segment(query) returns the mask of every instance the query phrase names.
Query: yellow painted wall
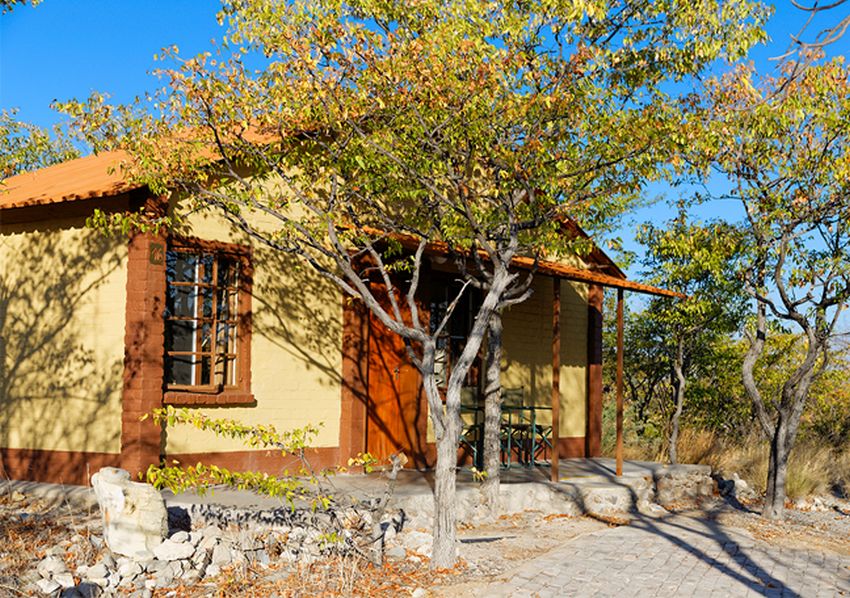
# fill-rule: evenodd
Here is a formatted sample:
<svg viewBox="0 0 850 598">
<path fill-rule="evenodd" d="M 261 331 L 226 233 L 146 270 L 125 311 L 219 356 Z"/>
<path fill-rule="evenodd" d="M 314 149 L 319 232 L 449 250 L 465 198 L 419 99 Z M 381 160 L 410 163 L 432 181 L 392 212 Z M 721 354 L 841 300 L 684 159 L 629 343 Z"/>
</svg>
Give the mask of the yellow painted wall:
<svg viewBox="0 0 850 598">
<path fill-rule="evenodd" d="M 253 246 L 253 277 L 251 365 L 252 373 L 251 388 L 257 406 L 208 408 L 202 410 L 211 416 L 234 418 L 246 424 L 272 424 L 280 431 L 322 423 L 321 431 L 313 447 L 338 447 L 341 398 L 340 374 L 341 370 L 342 294 L 333 283 L 322 278 L 298 258 L 286 256 L 252 242 L 217 214 L 204 213 L 191 215 L 180 234 L 210 240 L 217 240 Z M 184 427 L 167 430 L 166 451 L 171 454 L 247 450 L 240 443 Z M 272 222 L 254 218 L 256 225 L 274 226 Z"/>
<path fill-rule="evenodd" d="M 552 372 L 551 364 L 552 314 L 552 278 L 537 276 L 534 282 L 534 294 L 526 301 L 510 308 L 504 313 L 503 372 L 502 380 L 504 389 L 521 389 L 525 403 L 546 406 L 551 405 Z M 561 281 L 561 369 L 560 380 L 561 396 L 559 437 L 584 437 L 586 427 L 586 374 L 587 352 L 587 288 L 584 284 Z M 540 411 L 537 419 L 543 423 L 551 423 L 551 411 Z"/>
<path fill-rule="evenodd" d="M 123 239 L 110 238 L 86 228 L 82 218 L 22 224 L 0 224 L 0 446 L 12 448 L 102 452 L 116 453 L 120 452 L 121 398 L 123 371 L 127 261 L 126 244 Z"/>
</svg>

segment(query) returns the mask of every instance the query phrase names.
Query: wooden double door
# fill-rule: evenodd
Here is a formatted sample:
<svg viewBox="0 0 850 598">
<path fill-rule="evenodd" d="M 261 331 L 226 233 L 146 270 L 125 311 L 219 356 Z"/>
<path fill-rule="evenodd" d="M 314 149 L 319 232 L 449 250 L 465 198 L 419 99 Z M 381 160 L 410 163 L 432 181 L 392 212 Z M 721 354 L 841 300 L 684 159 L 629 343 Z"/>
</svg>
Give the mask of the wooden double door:
<svg viewBox="0 0 850 598">
<path fill-rule="evenodd" d="M 403 339 L 385 327 L 375 315 L 370 313 L 369 324 L 368 392 L 366 438 L 367 451 L 379 460 L 399 451 L 404 451 L 410 460 L 410 465 L 420 469 L 432 466 L 435 458 L 434 447 L 427 442 L 428 419 L 428 407 L 419 371 L 411 362 Z M 434 325 L 457 289 L 451 276 L 437 272 L 430 272 L 417 303 L 421 320 Z M 462 347 L 470 326 L 472 310 L 477 299 L 469 293 L 459 306 L 445 335 L 439 342 L 443 377 L 449 374 L 452 352 Z M 477 383 L 477 365 L 471 373 L 471 383 Z M 411 318 L 406 305 L 402 309 L 404 318 Z M 389 304 L 385 296 L 382 301 Z"/>
</svg>

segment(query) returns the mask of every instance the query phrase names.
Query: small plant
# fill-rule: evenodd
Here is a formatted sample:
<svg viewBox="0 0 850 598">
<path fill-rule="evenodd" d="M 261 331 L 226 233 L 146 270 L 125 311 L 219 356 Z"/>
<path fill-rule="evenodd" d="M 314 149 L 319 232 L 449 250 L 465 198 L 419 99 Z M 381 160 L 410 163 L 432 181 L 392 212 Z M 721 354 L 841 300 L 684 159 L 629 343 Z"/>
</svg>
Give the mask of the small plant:
<svg viewBox="0 0 850 598">
<path fill-rule="evenodd" d="M 482 483 L 487 480 L 488 476 L 488 471 L 479 470 L 474 466 L 470 468 L 471 474 L 472 472 L 473 481 L 480 483 Z"/>
<path fill-rule="evenodd" d="M 349 458 L 347 463 L 349 467 L 354 467 L 358 466 L 363 467 L 364 473 L 372 473 L 375 467 L 378 463 L 378 461 L 374 456 L 369 453 L 359 453 L 355 457 Z"/>
<path fill-rule="evenodd" d="M 295 471 L 284 470 L 281 477 L 255 471 L 232 471 L 226 468 L 201 463 L 185 466 L 176 461 L 149 466 L 145 476 L 148 483 L 159 489 L 166 488 L 176 493 L 192 490 L 202 495 L 216 486 L 224 486 L 240 490 L 249 490 L 269 497 L 285 499 L 292 508 L 298 499 L 309 502 L 313 509 L 328 509 L 333 498 L 321 490 L 319 480 L 306 459 L 305 452 L 318 433 L 318 427 L 310 425 L 280 433 L 271 425 L 246 425 L 234 420 L 225 418 L 215 419 L 197 411 L 191 411 L 187 408 L 176 409 L 170 406 L 152 411 L 151 415 L 155 423 L 173 427 L 177 425 L 190 425 L 200 430 L 212 432 L 217 436 L 240 440 L 249 448 L 272 448 L 280 451 L 282 455 L 292 455 L 297 457 L 302 465 Z"/>
<path fill-rule="evenodd" d="M 382 497 L 376 501 L 338 500 L 322 488 L 322 483 L 330 473 L 345 469 L 327 470 L 317 473 L 311 468 L 305 453 L 319 432 L 319 427 L 310 425 L 280 433 L 271 425 L 246 425 L 234 420 L 225 418 L 215 419 L 197 411 L 169 406 L 154 410 L 150 415 L 155 423 L 168 426 L 189 425 L 217 436 L 237 439 L 250 448 L 270 448 L 298 458 L 301 464 L 296 471 L 285 470 L 278 476 L 256 471 L 233 471 L 219 466 L 200 463 L 185 466 L 177 461 L 150 466 L 145 475 L 147 482 L 159 489 L 167 488 L 175 493 L 193 491 L 202 495 L 218 486 L 250 491 L 266 496 L 284 499 L 293 511 L 304 511 L 307 504 L 312 510 L 306 523 L 319 531 L 320 544 L 323 551 L 344 556 L 364 556 L 368 552 L 373 563 L 381 563 L 383 558 L 382 517 L 393 494 L 397 473 L 407 462 L 407 457 L 402 453 L 392 455 L 387 459 L 392 469 L 386 474 L 387 484 Z M 358 511 L 370 510 L 371 529 L 356 530 L 345 527 L 344 522 L 348 517 L 338 507 L 340 503 L 352 504 L 357 517 L 363 517 Z M 356 457 L 349 459 L 348 466 L 362 466 L 367 473 L 373 471 L 380 461 L 369 453 L 358 453 Z"/>
</svg>

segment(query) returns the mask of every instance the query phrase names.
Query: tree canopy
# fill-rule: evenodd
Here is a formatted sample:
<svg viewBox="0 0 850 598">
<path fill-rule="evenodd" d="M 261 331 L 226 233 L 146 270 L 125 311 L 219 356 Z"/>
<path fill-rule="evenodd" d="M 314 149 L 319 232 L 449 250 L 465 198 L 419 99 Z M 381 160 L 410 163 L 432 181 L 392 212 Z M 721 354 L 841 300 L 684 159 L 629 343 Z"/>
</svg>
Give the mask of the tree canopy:
<svg viewBox="0 0 850 598">
<path fill-rule="evenodd" d="M 71 159 L 79 156 L 79 152 L 67 138 L 55 131 L 52 136 L 49 130 L 16 119 L 17 110 L 3 110 L 0 114 L 0 178 L 6 178 L 22 172 L 34 170 Z"/>
</svg>

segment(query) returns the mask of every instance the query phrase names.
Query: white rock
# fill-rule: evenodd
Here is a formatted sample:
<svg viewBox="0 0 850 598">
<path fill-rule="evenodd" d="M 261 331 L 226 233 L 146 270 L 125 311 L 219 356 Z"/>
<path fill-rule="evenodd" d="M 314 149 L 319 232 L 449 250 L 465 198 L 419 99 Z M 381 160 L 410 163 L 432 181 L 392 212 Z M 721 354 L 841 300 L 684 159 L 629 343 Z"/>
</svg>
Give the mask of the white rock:
<svg viewBox="0 0 850 598">
<path fill-rule="evenodd" d="M 107 467 L 92 476 L 92 484 L 102 513 L 105 542 L 112 552 L 127 556 L 134 556 L 138 553 L 152 550 L 161 544 L 167 532 L 167 514 L 164 502 L 160 493 L 150 485 L 130 481 L 130 475 L 126 470 Z"/>
<path fill-rule="evenodd" d="M 151 551 L 140 551 L 134 555 L 133 560 L 135 562 L 142 564 L 143 567 L 147 565 L 150 562 L 155 559 L 155 554 Z"/>
<path fill-rule="evenodd" d="M 163 561 L 175 561 L 191 557 L 194 552 L 194 548 L 190 543 L 184 542 L 175 542 L 169 539 L 163 542 L 154 549 L 154 554 L 157 559 Z"/>
<path fill-rule="evenodd" d="M 233 559 L 232 551 L 224 544 L 219 544 L 213 549 L 212 558 L 212 565 L 225 566 L 231 563 Z"/>
<path fill-rule="evenodd" d="M 76 585 L 73 575 L 69 572 L 66 572 L 53 575 L 53 580 L 57 583 L 63 588 L 68 588 L 72 587 Z"/>
<path fill-rule="evenodd" d="M 201 578 L 201 574 L 198 570 L 190 569 L 181 576 L 181 580 L 187 585 L 193 585 L 198 582 Z"/>
<path fill-rule="evenodd" d="M 62 586 L 58 583 L 52 580 L 46 579 L 41 579 L 36 582 L 36 585 L 42 593 L 47 594 L 52 594 L 57 591 L 61 589 Z"/>
<path fill-rule="evenodd" d="M 205 578 L 215 577 L 220 574 L 220 566 L 216 564 L 211 564 L 206 568 L 205 573 Z"/>
<path fill-rule="evenodd" d="M 130 577 L 134 577 L 142 573 L 143 569 L 141 565 L 137 563 L 133 562 L 129 562 L 121 565 L 118 570 L 119 575 L 123 578 Z"/>
<path fill-rule="evenodd" d="M 394 546 L 386 551 L 386 556 L 389 558 L 398 560 L 399 559 L 404 559 L 406 555 L 406 551 L 403 547 L 399 546 Z"/>
<path fill-rule="evenodd" d="M 56 556 L 48 556 L 37 564 L 37 571 L 42 577 L 50 579 L 56 575 L 68 572 L 67 566 L 63 560 Z"/>
<path fill-rule="evenodd" d="M 428 595 L 428 591 L 423 588 L 419 587 L 414 590 L 411 595 L 412 598 L 423 598 Z"/>
<path fill-rule="evenodd" d="M 218 526 L 210 525 L 201 530 L 202 535 L 207 538 L 218 538 L 222 536 L 222 530 Z"/>
<path fill-rule="evenodd" d="M 86 572 L 86 579 L 94 579 L 105 578 L 108 576 L 109 572 L 106 565 L 102 562 L 88 568 Z"/>
<path fill-rule="evenodd" d="M 169 538 L 172 542 L 179 543 L 187 542 L 189 539 L 189 533 L 185 531 L 178 531 Z"/>
</svg>

